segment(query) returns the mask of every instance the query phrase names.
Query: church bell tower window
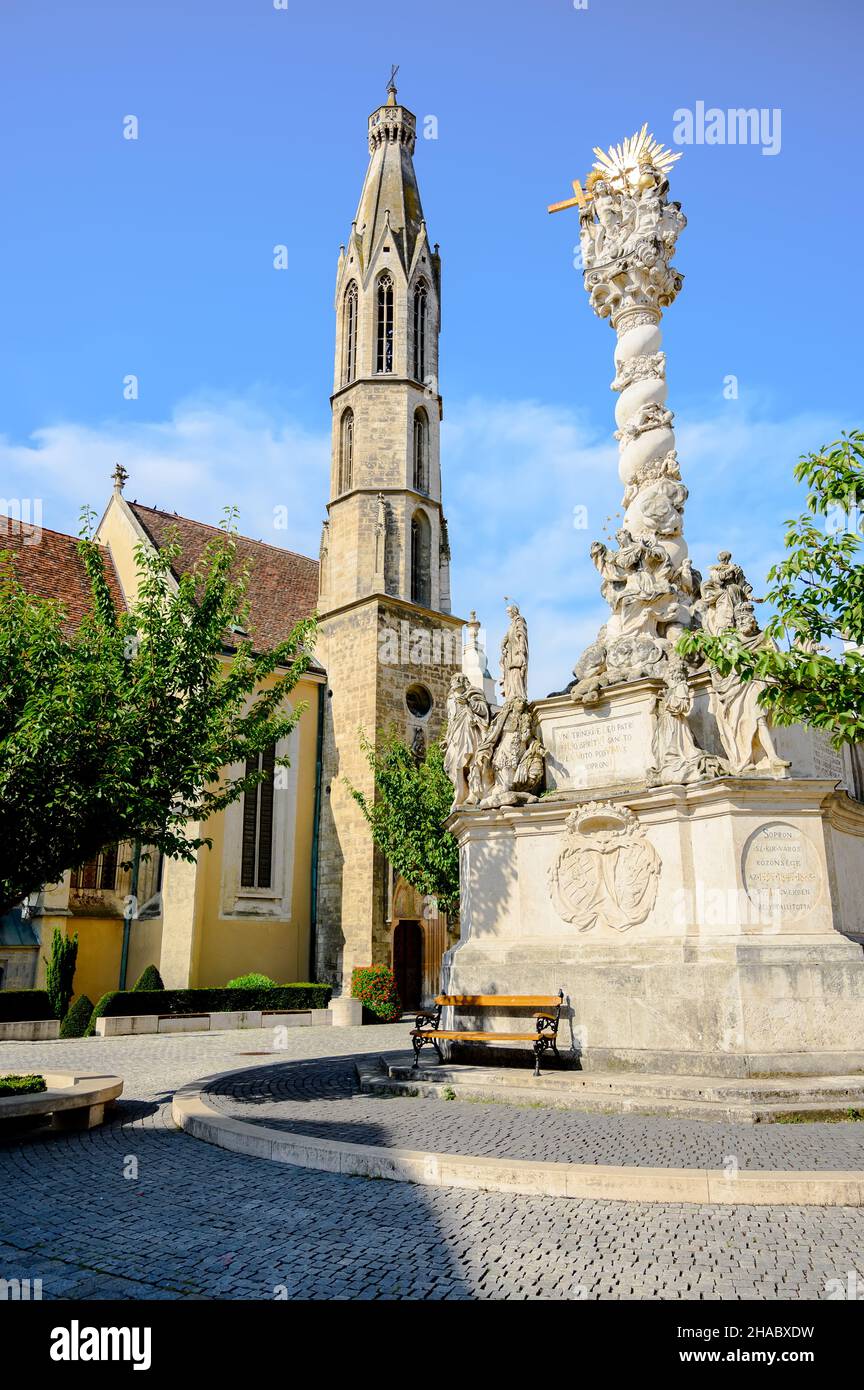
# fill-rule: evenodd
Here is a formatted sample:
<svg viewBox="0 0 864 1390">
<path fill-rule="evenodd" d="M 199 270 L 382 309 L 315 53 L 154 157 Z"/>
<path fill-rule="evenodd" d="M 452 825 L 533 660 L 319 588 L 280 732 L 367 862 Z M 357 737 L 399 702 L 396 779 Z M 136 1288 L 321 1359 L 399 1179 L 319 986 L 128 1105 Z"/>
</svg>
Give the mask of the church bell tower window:
<svg viewBox="0 0 864 1390">
<path fill-rule="evenodd" d="M 424 410 L 420 408 L 415 412 L 414 421 L 413 448 L 413 483 L 415 490 L 426 493 L 429 489 L 428 450 L 428 420 Z"/>
<path fill-rule="evenodd" d="M 413 304 L 414 377 L 418 382 L 424 382 L 426 378 L 426 334 L 427 312 L 427 286 L 425 280 L 420 280 L 415 288 Z"/>
<path fill-rule="evenodd" d="M 350 490 L 353 485 L 354 412 L 349 408 L 343 412 L 340 425 L 340 438 L 338 490 L 340 494 Z"/>
<path fill-rule="evenodd" d="M 411 520 L 411 601 L 425 607 L 431 607 L 431 528 L 427 515 L 418 511 Z"/>
<path fill-rule="evenodd" d="M 344 359 L 343 384 L 347 385 L 354 380 L 356 372 L 356 348 L 358 293 L 356 282 L 352 282 L 345 293 L 343 326 L 344 338 Z"/>
<path fill-rule="evenodd" d="M 393 281 L 389 274 L 384 274 L 379 278 L 377 292 L 376 373 L 388 373 L 393 371 Z"/>
</svg>

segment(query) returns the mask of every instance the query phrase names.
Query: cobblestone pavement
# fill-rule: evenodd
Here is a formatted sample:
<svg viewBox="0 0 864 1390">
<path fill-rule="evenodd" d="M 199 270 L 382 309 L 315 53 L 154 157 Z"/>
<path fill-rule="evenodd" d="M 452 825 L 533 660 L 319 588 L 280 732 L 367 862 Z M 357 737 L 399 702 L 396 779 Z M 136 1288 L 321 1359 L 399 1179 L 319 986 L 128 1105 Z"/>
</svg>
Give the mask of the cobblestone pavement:
<svg viewBox="0 0 864 1390">
<path fill-rule="evenodd" d="M 420 1298 L 443 1299 L 533 1298 L 788 1299 L 825 1296 L 826 1281 L 864 1275 L 864 1213 L 854 1209 L 709 1207 L 530 1198 L 348 1178 L 233 1155 L 179 1133 L 170 1119 L 170 1096 L 180 1084 L 226 1068 L 257 1065 L 253 1054 L 272 1050 L 271 1032 L 243 1032 L 0 1046 L 0 1070 L 70 1069 L 119 1072 L 126 1080 L 125 1094 L 109 1124 L 84 1134 L 38 1134 L 0 1141 L 0 1278 L 42 1278 L 44 1298 Z M 280 1056 L 291 1061 L 404 1047 L 404 1025 L 387 1029 L 296 1029 Z M 483 1107 L 467 1106 L 478 1138 Z"/>
<path fill-rule="evenodd" d="M 352 1056 L 263 1065 L 241 1076 L 220 1082 L 207 1090 L 210 1103 L 238 1119 L 321 1138 L 370 1145 L 539 1160 L 666 1167 L 725 1167 L 733 1158 L 741 1169 L 864 1169 L 864 1122 L 751 1125 L 630 1115 L 610 1116 L 524 1105 L 394 1097 L 380 1098 L 361 1095 Z"/>
</svg>

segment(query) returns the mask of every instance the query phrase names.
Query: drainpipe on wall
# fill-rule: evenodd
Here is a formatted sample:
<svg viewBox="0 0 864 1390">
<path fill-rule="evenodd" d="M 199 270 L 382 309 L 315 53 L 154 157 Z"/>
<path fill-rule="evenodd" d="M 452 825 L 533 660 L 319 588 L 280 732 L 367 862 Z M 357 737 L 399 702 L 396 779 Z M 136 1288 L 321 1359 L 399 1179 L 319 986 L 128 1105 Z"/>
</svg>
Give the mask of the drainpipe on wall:
<svg viewBox="0 0 864 1390">
<path fill-rule="evenodd" d="M 130 890 L 124 915 L 120 970 L 119 979 L 119 989 L 123 992 L 126 988 L 126 982 L 131 926 L 132 921 L 137 914 L 137 902 L 141 848 L 141 840 L 134 840 L 130 885 Z"/>
<path fill-rule="evenodd" d="M 319 830 L 322 784 L 323 762 L 324 706 L 329 691 L 326 682 L 318 687 L 317 727 L 316 736 L 316 762 L 311 863 L 310 874 L 310 929 L 309 952 L 309 982 L 315 982 L 317 966 L 317 905 L 319 850 Z"/>
</svg>

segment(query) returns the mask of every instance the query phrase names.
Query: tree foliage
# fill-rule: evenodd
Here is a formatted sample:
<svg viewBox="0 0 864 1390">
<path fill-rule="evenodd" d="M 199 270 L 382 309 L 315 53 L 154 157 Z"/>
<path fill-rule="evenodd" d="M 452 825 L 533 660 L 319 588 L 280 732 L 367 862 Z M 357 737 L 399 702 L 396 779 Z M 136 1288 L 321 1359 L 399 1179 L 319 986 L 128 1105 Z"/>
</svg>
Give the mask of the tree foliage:
<svg viewBox="0 0 864 1390">
<path fill-rule="evenodd" d="M 864 432 L 853 431 L 815 453 L 803 455 L 794 469 L 796 480 L 807 483 L 806 513 L 786 523 L 785 558 L 769 570 L 767 599 L 775 612 L 765 630 L 778 646 L 757 651 L 746 648 L 732 629 L 713 637 L 703 632 L 689 633 L 678 642 L 684 654 L 699 653 L 725 676 L 734 671 L 743 681 L 758 680 L 766 683 L 760 701 L 778 726 L 803 722 L 828 733 L 835 749 L 864 740 L 864 564 L 862 560 L 862 510 L 864 506 Z"/>
<path fill-rule="evenodd" d="M 443 825 L 452 807 L 453 787 L 444 768 L 442 749 L 438 743 L 430 744 L 421 760 L 396 734 L 387 735 L 377 750 L 364 736 L 361 742 L 374 776 L 375 794 L 371 799 L 352 786 L 351 792 L 366 817 L 374 842 L 398 873 L 421 894 L 435 897 L 441 909 L 451 915 L 459 911 L 459 855 L 456 839 Z"/>
<path fill-rule="evenodd" d="M 262 773 L 246 770 L 247 761 L 291 732 L 302 710 L 289 706 L 287 697 L 308 665 L 315 620 L 300 621 L 288 639 L 270 650 L 253 651 L 250 640 L 235 640 L 245 630 L 249 569 L 237 560 L 236 514 L 231 511 L 193 569 L 173 577 L 181 552 L 176 533 L 158 550 L 142 542 L 136 549 L 138 592 L 130 611 L 117 613 L 106 578 L 102 550 L 91 537 L 92 517 L 86 513 L 79 549 L 92 589 L 92 609 L 73 632 L 59 602 L 26 594 L 16 575 L 12 557 L 0 555 L 0 912 L 88 860 L 108 845 L 137 839 L 187 861 L 208 841 L 199 826 L 258 782 Z"/>
</svg>

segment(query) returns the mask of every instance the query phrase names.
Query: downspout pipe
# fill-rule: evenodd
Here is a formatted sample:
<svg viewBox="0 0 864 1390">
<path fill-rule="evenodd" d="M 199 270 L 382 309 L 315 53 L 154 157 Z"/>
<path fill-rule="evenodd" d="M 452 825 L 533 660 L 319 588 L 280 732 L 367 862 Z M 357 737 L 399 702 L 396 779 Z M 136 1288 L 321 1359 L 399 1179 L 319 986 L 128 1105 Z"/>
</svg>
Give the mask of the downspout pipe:
<svg viewBox="0 0 864 1390">
<path fill-rule="evenodd" d="M 316 761 L 310 878 L 310 923 L 309 946 L 309 982 L 315 982 L 317 967 L 317 913 L 319 866 L 319 834 L 322 790 L 324 719 L 325 702 L 330 693 L 326 681 L 318 687 L 316 746 Z"/>
<path fill-rule="evenodd" d="M 135 839 L 133 847 L 130 887 L 126 910 L 124 915 L 120 968 L 119 977 L 119 991 L 126 991 L 126 984 L 129 950 L 132 920 L 138 916 L 138 892 L 140 863 L 142 846 L 140 839 Z"/>
</svg>

